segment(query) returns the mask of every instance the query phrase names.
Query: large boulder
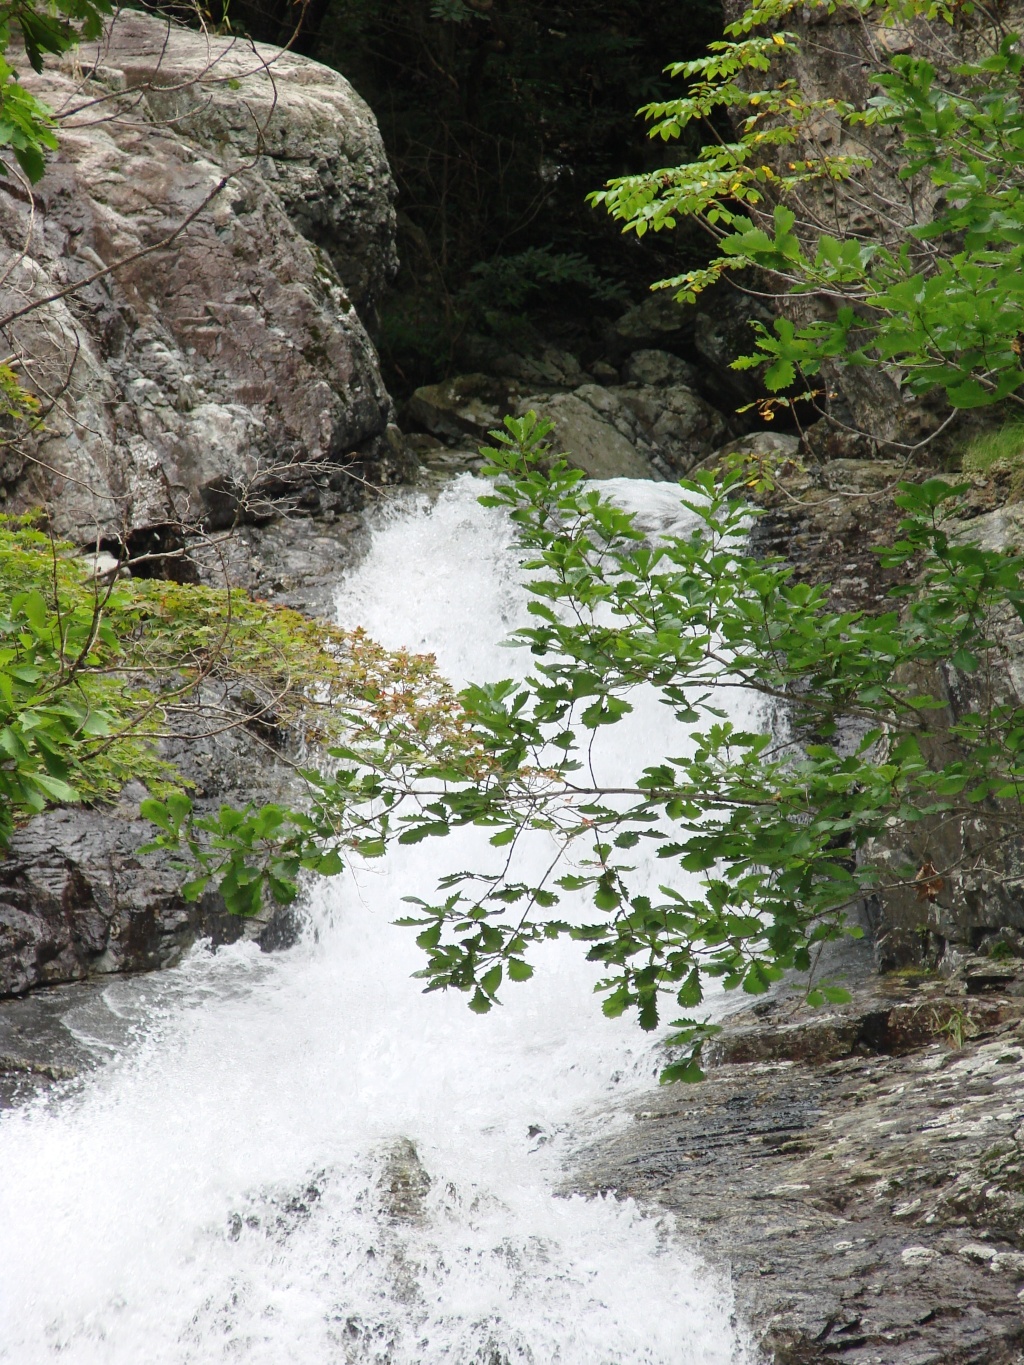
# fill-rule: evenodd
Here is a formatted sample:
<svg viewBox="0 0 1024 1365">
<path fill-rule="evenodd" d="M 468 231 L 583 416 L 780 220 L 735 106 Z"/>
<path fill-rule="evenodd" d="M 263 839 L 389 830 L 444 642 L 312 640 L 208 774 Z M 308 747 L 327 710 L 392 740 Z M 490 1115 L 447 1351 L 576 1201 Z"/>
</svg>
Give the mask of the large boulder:
<svg viewBox="0 0 1024 1365">
<path fill-rule="evenodd" d="M 582 384 L 569 394 L 527 396 L 518 401 L 519 414 L 532 409 L 555 424 L 554 438 L 560 450 L 566 450 L 571 462 L 595 478 L 630 477 L 679 478 L 705 457 L 728 435 L 728 424 L 723 416 L 680 379 L 689 369 L 668 353 L 644 352 L 645 361 L 631 371 L 647 379 L 655 378 L 658 382 L 633 382 L 608 388 L 594 383 Z"/>
<path fill-rule="evenodd" d="M 393 267 L 393 186 L 372 114 L 340 76 L 305 59 L 267 47 L 182 30 L 150 15 L 122 12 L 99 43 L 76 54 L 74 64 L 29 79 L 33 91 L 62 112 L 60 151 L 30 198 L 10 179 L 0 189 L 0 239 L 7 259 L 0 280 L 0 316 L 6 344 L 43 405 L 44 425 L 0 470 L 9 509 L 43 503 L 56 530 L 77 540 L 121 540 L 158 525 L 221 525 L 283 491 L 312 505 L 352 506 L 361 486 L 348 470 L 386 479 L 396 463 L 385 435 L 393 410 L 354 300 L 372 301 Z"/>
<path fill-rule="evenodd" d="M 432 434 L 453 443 L 482 444 L 507 414 L 522 415 L 532 410 L 555 425 L 552 440 L 574 465 L 593 478 L 675 478 L 687 472 L 725 438 L 730 427 L 724 417 L 693 390 L 694 369 L 671 353 L 646 349 L 633 355 L 625 368 L 626 384 L 606 386 L 590 381 L 570 389 L 535 389 L 523 396 L 521 384 L 481 374 L 464 375 L 416 390 L 409 404 L 409 418 Z"/>
<path fill-rule="evenodd" d="M 690 372 L 686 382 L 711 404 L 731 414 L 762 396 L 763 388 L 758 374 L 732 369 L 732 362 L 753 349 L 755 323 L 770 324 L 773 315 L 760 300 L 724 282 L 700 295 L 695 305 L 677 303 L 672 291 L 658 291 L 627 311 L 615 324 L 609 340 L 615 354 L 632 353 L 626 363 L 627 369 L 656 348 L 659 354 L 672 353 L 684 357 Z"/>
<path fill-rule="evenodd" d="M 361 312 L 375 305 L 397 269 L 395 188 L 373 113 L 342 75 L 294 53 L 264 44 L 220 38 L 192 30 L 174 29 L 165 47 L 166 26 L 149 15 L 123 12 L 99 44 L 83 49 L 78 62 L 105 88 L 143 91 L 148 117 L 181 130 L 189 141 L 223 164 L 255 158 L 257 172 L 302 236 L 321 247 L 333 264 L 353 305 Z"/>
<path fill-rule="evenodd" d="M 636 444 L 636 425 L 628 411 L 612 392 L 595 385 L 584 385 L 574 392 L 524 398 L 520 403 L 520 414 L 532 410 L 555 426 L 551 438 L 557 450 L 566 454 L 571 464 L 595 479 L 626 477 L 650 479 L 657 476 L 653 465 Z"/>
</svg>

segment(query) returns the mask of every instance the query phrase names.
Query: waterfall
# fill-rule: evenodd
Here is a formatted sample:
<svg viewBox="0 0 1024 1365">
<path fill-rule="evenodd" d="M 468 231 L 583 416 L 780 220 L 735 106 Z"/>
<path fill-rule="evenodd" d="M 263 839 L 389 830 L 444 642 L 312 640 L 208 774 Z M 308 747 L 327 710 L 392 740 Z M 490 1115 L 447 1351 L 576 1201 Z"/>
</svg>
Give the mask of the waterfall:
<svg viewBox="0 0 1024 1365">
<path fill-rule="evenodd" d="M 252 945 L 196 950 L 174 971 L 114 983 L 103 993 L 108 1022 L 76 1019 L 80 1034 L 109 1037 L 109 1015 L 121 1021 L 122 1043 L 83 1082 L 0 1116 L 0 1361 L 7 1365 L 215 1365 L 741 1365 L 752 1357 L 734 1320 L 729 1281 L 676 1238 L 670 1225 L 621 1200 L 555 1196 L 574 1151 L 587 1139 L 628 1120 L 626 1101 L 651 1086 L 659 1063 L 650 1040 L 629 1019 L 605 1020 L 592 993 L 596 972 L 573 943 L 545 944 L 532 981 L 508 989 L 503 1007 L 476 1017 L 460 993 L 424 995 L 409 975 L 423 962 L 410 931 L 393 926 L 403 895 L 432 893 L 437 875 L 485 855 L 489 845 L 476 831 L 461 831 L 352 870 L 314 890 L 306 938 L 291 950 L 266 956 Z M 338 618 L 389 645 L 431 651 L 454 682 L 507 677 L 528 667 L 529 657 L 500 643 L 525 618 L 516 547 L 504 516 L 476 504 L 479 483 L 466 475 L 434 502 L 412 498 L 381 522 L 365 562 L 338 591 Z M 669 710 L 643 698 L 626 725 L 612 728 L 596 761 L 608 769 L 662 752 L 674 725 Z M 686 526 L 677 491 L 666 485 L 615 481 L 615 493 L 655 531 Z"/>
</svg>

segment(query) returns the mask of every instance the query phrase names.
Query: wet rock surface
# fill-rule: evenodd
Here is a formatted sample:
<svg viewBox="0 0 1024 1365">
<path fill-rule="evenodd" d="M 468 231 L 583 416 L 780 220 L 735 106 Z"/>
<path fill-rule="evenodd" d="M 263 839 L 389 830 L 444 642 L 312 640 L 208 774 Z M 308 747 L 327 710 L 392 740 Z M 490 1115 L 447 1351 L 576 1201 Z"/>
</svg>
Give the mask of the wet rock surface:
<svg viewBox="0 0 1024 1365">
<path fill-rule="evenodd" d="M 56 1084 L 70 1080 L 95 1063 L 95 1052 L 75 1036 L 68 1024 L 68 1017 L 91 997 L 95 998 L 104 989 L 100 983 L 75 984 L 37 992 L 24 999 L 0 1001 L 0 1109 L 15 1105 Z"/>
<path fill-rule="evenodd" d="M 295 929 L 289 915 L 273 908 L 248 921 L 228 914 L 219 895 L 210 892 L 191 904 L 181 894 L 183 874 L 167 856 L 142 853 L 155 828 L 139 816 L 139 803 L 147 794 L 140 784 L 129 784 L 115 804 L 89 809 L 59 808 L 44 812 L 16 830 L 0 866 L 0 998 L 91 976 L 154 969 L 172 965 L 201 937 L 218 944 L 254 937 L 270 948 L 293 940 Z M 177 739 L 166 746 L 167 755 L 195 785 L 192 794 L 200 814 L 226 801 L 237 805 L 281 798 L 289 791 L 290 769 L 254 729 L 240 727 L 220 733 Z"/>
<path fill-rule="evenodd" d="M 859 987 L 853 1003 L 826 1019 L 781 998 L 734 1017 L 719 1045 L 719 1061 L 699 1087 L 674 1086 L 649 1096 L 624 1132 L 590 1151 L 573 1188 L 615 1192 L 671 1214 L 711 1259 L 732 1271 L 739 1309 L 753 1325 L 766 1359 L 778 1365 L 839 1361 L 871 1365 L 1017 1365 L 1024 1350 L 1024 1000 L 998 992 L 969 998 L 964 982 L 895 977 Z"/>
<path fill-rule="evenodd" d="M 396 1223 L 417 1221 L 423 1217 L 425 1200 L 431 1185 L 430 1177 L 420 1158 L 415 1144 L 409 1138 L 398 1138 L 390 1144 L 384 1155 L 383 1166 L 378 1181 L 381 1200 L 390 1220 Z"/>
<path fill-rule="evenodd" d="M 334 618 L 336 589 L 339 581 L 359 560 L 369 544 L 370 534 L 363 513 L 344 513 L 331 518 L 288 517 L 276 519 L 260 526 L 240 526 L 231 536 L 211 546 L 200 543 L 189 547 L 190 557 L 203 581 L 216 587 L 228 582 L 266 600 L 329 620 Z M 400 496 L 399 490 L 393 490 L 391 496 Z"/>
</svg>

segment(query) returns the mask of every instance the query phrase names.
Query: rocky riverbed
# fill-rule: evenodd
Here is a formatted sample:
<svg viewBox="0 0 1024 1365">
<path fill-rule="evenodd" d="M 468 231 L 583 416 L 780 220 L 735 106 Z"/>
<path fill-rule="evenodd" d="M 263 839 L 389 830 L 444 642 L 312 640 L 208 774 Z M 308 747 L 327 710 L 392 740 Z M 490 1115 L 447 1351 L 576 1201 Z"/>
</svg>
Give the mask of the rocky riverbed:
<svg viewBox="0 0 1024 1365">
<path fill-rule="evenodd" d="M 851 1004 L 824 1017 L 783 996 L 732 1018 L 704 1084 L 670 1087 L 649 1096 L 622 1134 L 590 1151 L 574 1187 L 636 1198 L 699 1243 L 705 1255 L 732 1272 L 739 1311 L 752 1322 L 767 1359 L 778 1365 L 839 1361 L 867 1365 L 1018 1365 L 1024 1358 L 1024 974 L 1011 966 L 999 975 L 985 959 L 953 982 L 917 974 L 862 980 Z"/>
</svg>

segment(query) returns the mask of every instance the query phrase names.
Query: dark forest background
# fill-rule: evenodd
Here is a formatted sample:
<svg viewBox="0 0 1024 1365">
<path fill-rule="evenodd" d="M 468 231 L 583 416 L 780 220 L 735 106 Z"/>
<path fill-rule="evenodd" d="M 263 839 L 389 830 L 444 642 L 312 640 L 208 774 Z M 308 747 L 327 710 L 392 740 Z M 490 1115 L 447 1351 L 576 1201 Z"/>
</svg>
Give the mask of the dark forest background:
<svg viewBox="0 0 1024 1365">
<path fill-rule="evenodd" d="M 547 342 L 569 348 L 586 361 L 600 352 L 609 321 L 644 296 L 650 282 L 701 256 L 705 244 L 687 231 L 638 242 L 586 204 L 586 195 L 610 177 L 682 156 L 689 149 L 649 143 L 635 110 L 672 87 L 662 71 L 667 62 L 697 54 L 722 31 L 719 0 L 566 0 L 310 0 L 305 9 L 289 0 L 215 0 L 214 23 L 260 40 L 286 44 L 302 21 L 294 48 L 344 73 L 378 117 L 398 186 L 400 272 L 373 325 L 387 376 L 397 396 L 473 362 L 488 341 L 527 352 Z"/>
</svg>

